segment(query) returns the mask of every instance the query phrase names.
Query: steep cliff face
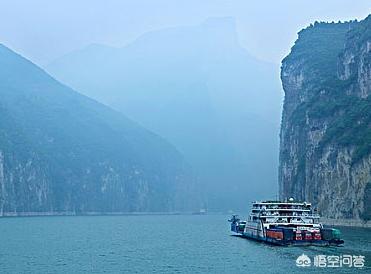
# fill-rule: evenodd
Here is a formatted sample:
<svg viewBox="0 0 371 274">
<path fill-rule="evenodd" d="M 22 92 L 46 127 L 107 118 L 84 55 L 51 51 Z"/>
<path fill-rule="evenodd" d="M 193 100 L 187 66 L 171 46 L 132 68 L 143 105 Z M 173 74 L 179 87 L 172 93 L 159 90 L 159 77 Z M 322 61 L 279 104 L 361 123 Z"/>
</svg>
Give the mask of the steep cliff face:
<svg viewBox="0 0 371 274">
<path fill-rule="evenodd" d="M 197 199 L 192 199 L 194 180 L 188 167 L 178 152 L 166 141 L 136 124 L 122 115 L 72 90 L 56 81 L 35 65 L 0 44 L 0 215 L 12 213 L 17 214 L 31 212 L 81 212 L 156 211 L 189 210 L 197 203 Z"/>
<path fill-rule="evenodd" d="M 288 56 L 282 61 L 281 76 L 285 97 L 281 128 L 279 180 L 280 198 L 293 197 L 313 202 L 318 208 L 322 215 L 329 218 L 344 219 L 371 220 L 371 101 L 370 97 L 371 89 L 371 15 L 360 22 L 332 23 L 316 23 L 298 33 L 299 37 Z"/>
</svg>

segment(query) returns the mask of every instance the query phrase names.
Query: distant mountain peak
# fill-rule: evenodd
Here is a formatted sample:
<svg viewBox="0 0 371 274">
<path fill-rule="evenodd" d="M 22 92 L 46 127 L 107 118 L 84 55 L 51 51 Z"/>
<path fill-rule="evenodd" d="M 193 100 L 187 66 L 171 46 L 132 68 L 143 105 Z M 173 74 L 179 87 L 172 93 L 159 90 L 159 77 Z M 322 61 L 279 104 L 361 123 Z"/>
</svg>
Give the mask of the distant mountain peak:
<svg viewBox="0 0 371 274">
<path fill-rule="evenodd" d="M 276 179 L 275 161 L 278 148 L 277 141 L 281 96 L 275 67 L 252 57 L 239 45 L 235 19 L 231 17 L 212 17 L 194 26 L 181 26 L 152 31 L 142 35 L 126 46 L 111 53 L 101 50 L 87 54 L 81 52 L 53 63 L 47 68 L 52 74 L 85 94 L 102 102 L 127 115 L 170 141 L 178 148 L 197 171 L 205 188 L 212 185 L 218 188 L 230 189 L 229 182 L 234 180 L 234 187 L 241 190 L 231 200 L 243 193 L 248 181 L 253 181 L 255 176 L 268 185 Z M 216 193 L 215 188 L 211 188 L 207 193 Z M 230 200 L 223 195 L 227 202 L 230 208 Z M 254 196 L 249 188 L 248 194 Z M 220 203 L 214 202 L 218 208 Z"/>
<path fill-rule="evenodd" d="M 222 45 L 238 46 L 238 37 L 236 25 L 236 21 L 234 17 L 210 17 L 203 22 L 199 27 L 203 27 L 206 31 L 205 30 L 206 34 L 209 34 L 208 37 L 213 39 Z"/>
</svg>

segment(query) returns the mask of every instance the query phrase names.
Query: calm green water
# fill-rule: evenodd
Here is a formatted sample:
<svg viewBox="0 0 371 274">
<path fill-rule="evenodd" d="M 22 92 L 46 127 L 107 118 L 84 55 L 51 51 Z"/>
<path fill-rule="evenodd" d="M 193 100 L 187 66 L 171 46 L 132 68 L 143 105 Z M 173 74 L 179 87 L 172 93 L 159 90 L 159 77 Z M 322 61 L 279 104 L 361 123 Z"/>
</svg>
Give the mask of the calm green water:
<svg viewBox="0 0 371 274">
<path fill-rule="evenodd" d="M 346 242 L 345 246 L 340 248 L 299 247 L 275 247 L 231 236 L 229 232 L 229 225 L 226 221 L 229 216 L 217 215 L 197 216 L 170 215 L 166 216 L 104 216 L 0 218 L 0 273 L 195 273 L 371 273 L 371 252 L 370 229 L 341 228 Z M 345 254 L 366 256 L 366 267 L 362 269 L 352 268 L 321 268 L 311 267 L 303 269 L 295 266 L 295 259 L 303 253 L 311 257 L 318 255 L 338 255 Z"/>
</svg>

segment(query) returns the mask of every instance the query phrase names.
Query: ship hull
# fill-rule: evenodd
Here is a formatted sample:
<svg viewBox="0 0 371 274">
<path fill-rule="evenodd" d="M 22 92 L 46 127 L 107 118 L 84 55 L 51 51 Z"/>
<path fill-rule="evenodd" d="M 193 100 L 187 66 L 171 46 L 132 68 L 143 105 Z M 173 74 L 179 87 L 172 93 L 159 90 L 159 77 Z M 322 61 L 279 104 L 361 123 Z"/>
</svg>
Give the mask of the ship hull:
<svg viewBox="0 0 371 274">
<path fill-rule="evenodd" d="M 237 236 L 243 238 L 272 245 L 281 246 L 318 246 L 322 247 L 329 246 L 338 246 L 343 244 L 345 242 L 341 241 L 337 242 L 322 240 L 302 240 L 298 241 L 294 240 L 283 240 L 285 239 L 280 240 L 272 238 L 262 237 L 252 235 L 243 233 L 244 234 L 237 234 L 237 233 L 232 236 Z"/>
<path fill-rule="evenodd" d="M 294 202 L 291 197 L 288 201 L 270 201 L 254 202 L 249 217 L 246 221 L 241 220 L 237 215 L 233 215 L 229 221 L 231 224 L 231 231 L 236 233 L 241 237 L 249 239 L 274 245 L 285 246 L 339 246 L 345 242 L 340 238 L 341 232 L 337 229 L 324 227 L 319 221 L 320 216 L 313 211 L 310 203 L 302 202 Z"/>
</svg>

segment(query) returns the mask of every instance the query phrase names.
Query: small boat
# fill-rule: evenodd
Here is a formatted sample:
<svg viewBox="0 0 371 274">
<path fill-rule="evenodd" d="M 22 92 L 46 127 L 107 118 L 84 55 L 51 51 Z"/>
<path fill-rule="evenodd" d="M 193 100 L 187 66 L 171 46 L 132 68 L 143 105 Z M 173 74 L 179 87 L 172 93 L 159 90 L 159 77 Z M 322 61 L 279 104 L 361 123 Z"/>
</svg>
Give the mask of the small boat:
<svg viewBox="0 0 371 274">
<path fill-rule="evenodd" d="M 191 213 L 193 214 L 191 215 L 206 215 L 207 214 L 207 210 L 203 208 L 202 207 L 199 211 Z"/>
<path fill-rule="evenodd" d="M 337 246 L 341 245 L 345 242 L 340 238 L 341 234 L 339 230 L 334 228 L 325 228 L 319 221 L 320 217 L 312 208 L 311 204 L 304 202 L 295 202 L 292 197 L 287 201 L 269 201 L 253 202 L 252 209 L 248 220 L 242 221 L 237 215 L 233 215 L 229 222 L 231 222 L 231 230 L 235 235 L 246 238 L 277 245 L 286 246 L 288 245 L 303 246 L 313 245 L 318 246 L 327 246 L 332 245 Z"/>
</svg>

